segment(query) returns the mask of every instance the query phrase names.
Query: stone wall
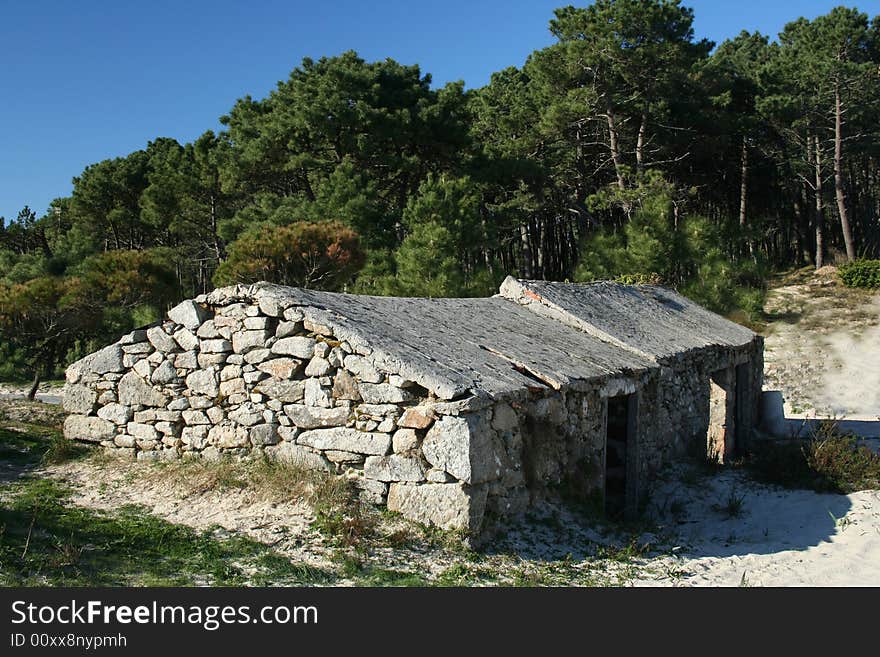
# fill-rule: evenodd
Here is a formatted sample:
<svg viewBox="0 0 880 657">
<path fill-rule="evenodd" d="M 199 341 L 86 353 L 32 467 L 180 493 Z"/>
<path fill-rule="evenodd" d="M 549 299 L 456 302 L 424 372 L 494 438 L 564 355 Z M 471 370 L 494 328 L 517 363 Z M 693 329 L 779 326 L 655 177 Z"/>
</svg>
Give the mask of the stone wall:
<svg viewBox="0 0 880 657">
<path fill-rule="evenodd" d="M 68 438 L 98 443 L 137 460 L 234 457 L 259 454 L 347 476 L 367 500 L 387 505 L 409 517 L 443 526 L 476 529 L 481 523 L 490 481 L 510 481 L 514 469 L 506 446 L 492 427 L 492 409 L 475 407 L 473 400 L 442 402 L 414 383 L 375 367 L 368 357 L 333 336 L 329 328 L 309 322 L 296 307 L 285 311 L 239 302 L 213 306 L 186 301 L 169 312 L 167 321 L 132 333 L 69 367 L 63 405 L 70 413 L 63 429 Z"/>
<path fill-rule="evenodd" d="M 577 381 L 558 390 L 544 384 L 525 388 L 502 398 L 467 394 L 448 401 L 385 366 L 365 342 L 341 340 L 306 307 L 279 304 L 270 297 L 251 297 L 234 287 L 174 307 L 163 322 L 131 333 L 69 367 L 63 403 L 70 413 L 63 428 L 68 438 L 93 442 L 140 460 L 238 457 L 260 454 L 347 477 L 365 499 L 416 520 L 448 528 L 481 529 L 487 515 L 516 515 L 545 494 L 563 489 L 586 497 L 604 491 L 607 397 L 634 393 L 638 398 L 638 423 L 628 467 L 627 505 L 633 505 L 658 468 L 706 440 L 709 411 L 709 381 L 712 373 L 744 363 L 750 367 L 749 401 L 744 422 L 750 423 L 760 395 L 761 340 L 742 348 L 696 350 L 635 374 Z"/>
</svg>

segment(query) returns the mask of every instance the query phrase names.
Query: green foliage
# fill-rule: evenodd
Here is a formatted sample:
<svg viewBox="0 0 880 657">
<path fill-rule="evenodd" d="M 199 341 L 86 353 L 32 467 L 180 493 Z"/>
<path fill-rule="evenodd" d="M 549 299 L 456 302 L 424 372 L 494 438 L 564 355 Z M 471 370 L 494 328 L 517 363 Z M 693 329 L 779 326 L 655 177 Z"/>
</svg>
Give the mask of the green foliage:
<svg viewBox="0 0 880 657">
<path fill-rule="evenodd" d="M 831 492 L 844 494 L 880 486 L 880 457 L 852 436 L 840 435 L 832 428 L 807 441 L 765 441 L 755 446 L 746 463 L 760 481 L 776 484 L 790 488 L 804 488 L 822 492 Z"/>
<path fill-rule="evenodd" d="M 652 180 L 644 185 L 626 192 L 626 202 L 637 208 L 632 217 L 623 227 L 599 232 L 586 243 L 574 278 L 581 281 L 615 280 L 629 284 L 658 284 L 672 285 L 697 302 L 717 312 L 729 313 L 737 309 L 744 310 L 752 320 L 760 315 L 763 304 L 764 268 L 752 260 L 736 260 L 723 250 L 722 234 L 713 223 L 704 218 L 692 215 L 676 220 L 669 188 Z M 621 195 L 606 192 L 601 201 L 608 204 L 620 202 Z"/>
<path fill-rule="evenodd" d="M 228 258 L 218 269 L 214 277 L 215 283 L 219 285 L 265 281 L 308 288 L 331 290 L 339 289 L 354 276 L 364 264 L 365 257 L 361 248 L 358 235 L 338 222 L 311 223 L 301 222 L 287 226 L 257 225 L 245 232 L 229 247 Z"/>
<path fill-rule="evenodd" d="M 880 260 L 873 260 L 861 259 L 842 265 L 838 271 L 840 276 L 845 285 L 849 287 L 860 288 L 880 288 Z"/>
</svg>

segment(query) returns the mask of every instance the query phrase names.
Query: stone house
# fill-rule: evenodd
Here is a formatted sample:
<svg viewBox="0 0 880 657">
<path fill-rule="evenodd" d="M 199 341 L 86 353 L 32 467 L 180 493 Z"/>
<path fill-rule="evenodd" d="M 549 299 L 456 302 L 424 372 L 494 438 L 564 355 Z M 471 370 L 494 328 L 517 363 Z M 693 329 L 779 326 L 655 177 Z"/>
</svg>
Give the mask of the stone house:
<svg viewBox="0 0 880 657">
<path fill-rule="evenodd" d="M 221 288 L 174 307 L 164 321 L 121 337 L 119 341 L 73 364 L 67 371 L 65 436 L 95 442 L 138 459 L 216 458 L 258 453 L 349 477 L 364 498 L 419 521 L 477 532 L 488 517 L 515 515 L 546 494 L 562 491 L 600 501 L 611 516 L 634 512 L 657 468 L 688 452 L 700 452 L 722 462 L 746 442 L 757 419 L 763 367 L 762 338 L 665 288 L 611 283 L 577 284 L 525 281 L 508 277 L 493 298 L 443 299 L 377 297 L 320 292 L 267 284 Z"/>
</svg>

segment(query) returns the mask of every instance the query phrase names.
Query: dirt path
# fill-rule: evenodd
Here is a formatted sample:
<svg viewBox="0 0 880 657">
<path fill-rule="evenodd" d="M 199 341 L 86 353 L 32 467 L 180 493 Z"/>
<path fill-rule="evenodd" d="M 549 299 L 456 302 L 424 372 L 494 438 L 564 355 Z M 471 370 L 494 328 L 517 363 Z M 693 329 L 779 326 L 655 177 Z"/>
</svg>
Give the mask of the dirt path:
<svg viewBox="0 0 880 657">
<path fill-rule="evenodd" d="M 790 275 L 768 294 L 765 311 L 772 318 L 765 329 L 765 390 L 782 390 L 787 415 L 827 415 L 875 419 L 880 418 L 880 295 L 847 288 L 841 284 L 833 267 L 826 267 L 819 271 L 801 270 Z"/>
</svg>

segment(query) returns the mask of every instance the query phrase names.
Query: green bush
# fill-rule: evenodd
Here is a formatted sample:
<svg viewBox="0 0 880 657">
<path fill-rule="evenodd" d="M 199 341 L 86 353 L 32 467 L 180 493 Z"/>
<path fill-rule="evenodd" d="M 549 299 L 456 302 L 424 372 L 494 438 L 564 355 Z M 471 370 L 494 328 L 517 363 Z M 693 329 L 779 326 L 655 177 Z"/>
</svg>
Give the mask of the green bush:
<svg viewBox="0 0 880 657">
<path fill-rule="evenodd" d="M 849 287 L 860 288 L 880 288 L 880 260 L 875 260 L 861 259 L 842 265 L 839 269 L 839 273 L 844 284 Z"/>
</svg>

